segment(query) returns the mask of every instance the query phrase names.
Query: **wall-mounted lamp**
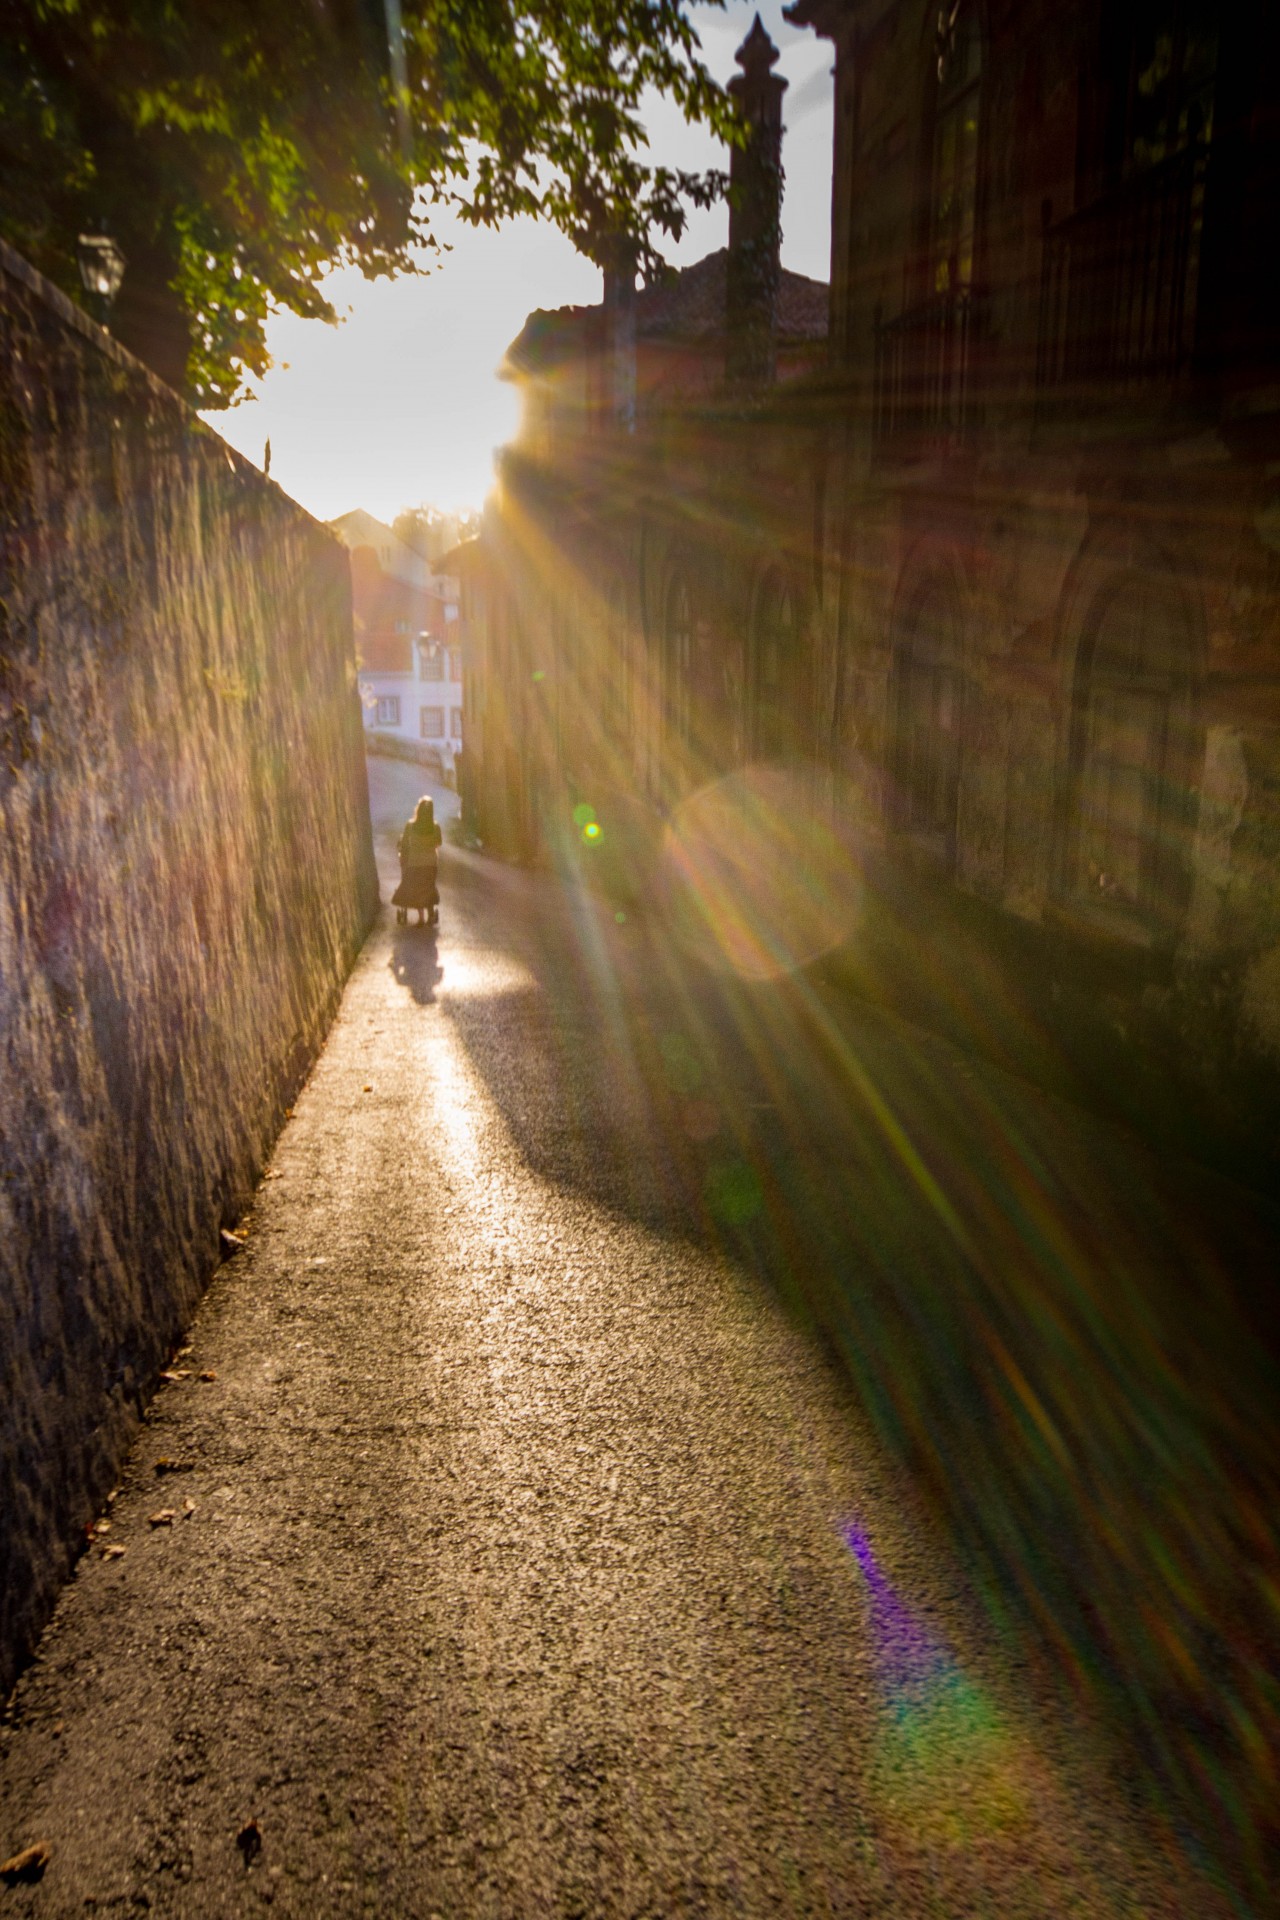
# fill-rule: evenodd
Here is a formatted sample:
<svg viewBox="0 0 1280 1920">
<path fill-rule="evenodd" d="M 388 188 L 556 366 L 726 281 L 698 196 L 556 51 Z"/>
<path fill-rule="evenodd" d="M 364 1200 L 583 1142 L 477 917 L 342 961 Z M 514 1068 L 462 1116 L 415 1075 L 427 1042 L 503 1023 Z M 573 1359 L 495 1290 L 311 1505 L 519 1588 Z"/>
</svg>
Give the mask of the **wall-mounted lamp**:
<svg viewBox="0 0 1280 1920">
<path fill-rule="evenodd" d="M 103 324 L 122 282 L 127 262 L 123 251 L 110 235 L 103 233 L 81 233 L 77 242 L 77 263 L 83 287 L 93 300 L 98 318 Z"/>
</svg>

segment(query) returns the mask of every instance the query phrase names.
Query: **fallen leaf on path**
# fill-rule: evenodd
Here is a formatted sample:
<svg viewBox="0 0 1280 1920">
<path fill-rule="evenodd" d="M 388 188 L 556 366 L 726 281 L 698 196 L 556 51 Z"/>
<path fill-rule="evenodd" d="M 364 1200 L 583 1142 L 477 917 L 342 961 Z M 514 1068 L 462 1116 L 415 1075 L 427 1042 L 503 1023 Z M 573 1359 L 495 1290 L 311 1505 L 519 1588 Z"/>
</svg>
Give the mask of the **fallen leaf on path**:
<svg viewBox="0 0 1280 1920">
<path fill-rule="evenodd" d="M 242 1251 L 246 1243 L 245 1237 L 222 1228 L 220 1235 L 220 1241 L 224 1259 L 228 1259 Z"/>
<path fill-rule="evenodd" d="M 190 1377 L 191 1370 L 184 1368 L 170 1368 L 161 1371 L 159 1377 L 161 1381 L 173 1383 L 181 1381 Z"/>
<path fill-rule="evenodd" d="M 111 1530 L 111 1520 L 104 1518 L 96 1522 L 94 1530 L 99 1536 Z"/>
<path fill-rule="evenodd" d="M 207 1369 L 199 1372 L 198 1379 L 202 1382 L 213 1382 L 217 1380 L 218 1376 L 216 1370 L 211 1369 Z"/>
<path fill-rule="evenodd" d="M 47 1842 L 39 1841 L 28 1846 L 0 1864 L 0 1875 L 10 1886 L 21 1881 L 34 1882 L 41 1878 L 51 1856 L 51 1848 Z"/>
<path fill-rule="evenodd" d="M 175 1510 L 166 1508 L 149 1515 L 149 1524 L 154 1528 L 162 1526 L 171 1526 L 176 1515 Z"/>
<path fill-rule="evenodd" d="M 368 1093 L 374 1090 L 371 1084 L 364 1085 L 362 1091 Z"/>
<path fill-rule="evenodd" d="M 251 1819 L 241 1828 L 236 1837 L 236 1843 L 243 1854 L 246 1868 L 250 1866 L 262 1849 L 262 1836 L 256 1819 Z"/>
<path fill-rule="evenodd" d="M 184 1501 L 182 1510 L 184 1517 L 188 1517 L 196 1511 L 196 1503 L 188 1497 Z"/>
<path fill-rule="evenodd" d="M 127 1550 L 123 1544 L 114 1543 L 105 1546 L 101 1551 L 101 1559 L 106 1560 L 113 1560 L 124 1556 Z"/>
</svg>

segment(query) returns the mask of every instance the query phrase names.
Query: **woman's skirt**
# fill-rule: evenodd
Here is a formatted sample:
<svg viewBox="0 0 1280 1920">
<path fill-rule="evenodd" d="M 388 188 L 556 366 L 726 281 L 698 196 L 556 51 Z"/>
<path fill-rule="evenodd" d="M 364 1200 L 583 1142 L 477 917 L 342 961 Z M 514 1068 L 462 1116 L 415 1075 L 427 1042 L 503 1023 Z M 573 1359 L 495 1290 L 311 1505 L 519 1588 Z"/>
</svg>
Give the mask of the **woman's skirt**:
<svg viewBox="0 0 1280 1920">
<path fill-rule="evenodd" d="M 431 866 L 420 865 L 402 865 L 400 883 L 392 897 L 392 905 L 399 908 L 423 911 L 433 908 L 438 904 L 437 871 L 434 862 Z"/>
</svg>

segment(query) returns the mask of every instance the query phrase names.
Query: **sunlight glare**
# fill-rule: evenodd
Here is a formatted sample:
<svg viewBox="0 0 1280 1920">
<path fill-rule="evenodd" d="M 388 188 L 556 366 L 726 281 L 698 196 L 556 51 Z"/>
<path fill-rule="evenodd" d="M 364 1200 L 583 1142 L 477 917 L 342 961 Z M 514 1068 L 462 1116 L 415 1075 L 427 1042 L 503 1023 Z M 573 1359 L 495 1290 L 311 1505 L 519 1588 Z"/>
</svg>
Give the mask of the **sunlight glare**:
<svg viewBox="0 0 1280 1920">
<path fill-rule="evenodd" d="M 807 769 L 756 763 L 701 788 L 678 808 L 665 831 L 662 858 L 663 882 L 682 942 L 710 963 L 749 979 L 775 979 L 814 962 L 853 934 L 859 915 L 862 882 L 851 847 L 814 816 Z"/>
</svg>

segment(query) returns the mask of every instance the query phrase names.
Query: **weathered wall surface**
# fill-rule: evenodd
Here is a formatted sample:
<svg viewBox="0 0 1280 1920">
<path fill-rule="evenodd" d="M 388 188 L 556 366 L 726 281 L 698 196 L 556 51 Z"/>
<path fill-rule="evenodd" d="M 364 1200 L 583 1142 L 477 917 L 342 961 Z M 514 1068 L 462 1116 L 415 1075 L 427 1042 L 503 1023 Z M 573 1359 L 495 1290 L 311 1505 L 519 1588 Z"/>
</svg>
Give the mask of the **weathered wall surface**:
<svg viewBox="0 0 1280 1920">
<path fill-rule="evenodd" d="M 668 814 L 691 791 L 752 761 L 796 758 L 811 769 L 810 799 L 853 848 L 844 972 L 858 991 L 1172 1147 L 1280 1195 L 1280 501 L 1275 476 L 1210 434 L 1169 451 L 1152 436 L 1092 473 L 1089 448 L 1067 461 L 996 437 L 919 475 L 883 465 L 871 481 L 807 438 L 806 394 L 793 394 L 794 423 L 759 412 L 753 451 L 724 413 L 659 425 L 668 456 L 657 478 L 643 467 L 646 445 L 617 449 L 620 497 L 642 503 L 624 532 L 573 494 L 574 468 L 530 479 L 509 459 L 507 489 L 491 511 L 464 621 L 482 838 L 498 851 L 533 859 L 575 840 L 573 806 L 590 801 L 605 827 L 598 846 L 574 849 L 600 878 L 631 877 L 645 893 Z M 1136 578 L 1187 610 L 1185 626 L 1151 620 L 1150 650 L 1179 668 L 1143 687 L 1153 739 L 1177 732 L 1181 757 L 1121 769 L 1142 800 L 1113 809 L 1141 853 L 1143 897 L 1134 902 L 1081 852 L 1104 787 L 1081 718 L 1102 706 L 1088 674 L 1090 644 L 1102 608 Z M 945 681 L 952 715 L 932 729 L 931 759 L 952 787 L 944 825 L 912 818 L 911 767 Z M 770 641 L 785 665 L 771 715 L 760 659 Z M 688 591 L 682 632 L 670 618 L 676 587 Z M 930 696 L 905 711 L 909 670 Z M 777 582 L 789 586 L 790 620 L 775 617 Z"/>
<path fill-rule="evenodd" d="M 238 1216 L 294 1090 L 311 1063 L 376 903 L 345 550 L 5 249 L 0 253 L 0 1691 L 31 1647 L 156 1377 L 219 1254 L 219 1230 Z"/>
</svg>

